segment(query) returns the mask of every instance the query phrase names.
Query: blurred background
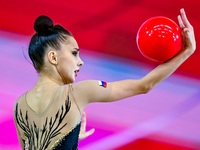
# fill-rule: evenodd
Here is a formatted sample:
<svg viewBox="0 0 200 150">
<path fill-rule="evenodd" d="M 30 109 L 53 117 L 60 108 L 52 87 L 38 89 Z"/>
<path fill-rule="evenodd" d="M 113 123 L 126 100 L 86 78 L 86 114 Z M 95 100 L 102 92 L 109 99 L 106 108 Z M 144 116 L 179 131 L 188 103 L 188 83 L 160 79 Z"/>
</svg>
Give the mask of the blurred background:
<svg viewBox="0 0 200 150">
<path fill-rule="evenodd" d="M 182 64 L 174 74 L 165 80 L 147 94 L 137 96 L 120 101 L 111 103 L 97 103 L 88 105 L 85 110 L 87 114 L 87 130 L 95 127 L 95 133 L 91 136 L 84 140 L 79 142 L 79 149 L 82 150 L 187 150 L 196 150 L 200 149 L 200 52 L 198 48 L 200 38 L 199 34 L 200 30 L 199 26 L 200 22 L 199 16 L 200 0 L 161 0 L 163 1 L 151 0 L 79 0 L 17 0 L 0 0 L 0 51 L 1 55 L 0 76 L 0 150 L 7 150 L 20 149 L 12 116 L 12 111 L 15 100 L 22 94 L 31 88 L 37 82 L 37 73 L 29 62 L 28 53 L 28 45 L 31 37 L 34 33 L 33 24 L 36 18 L 40 15 L 46 15 L 53 19 L 55 24 L 60 24 L 71 32 L 78 42 L 80 49 L 80 55 L 85 64 L 81 69 L 76 81 L 92 79 L 97 80 L 103 80 L 109 82 L 126 79 L 140 79 L 160 63 L 146 59 L 139 51 L 136 44 L 136 34 L 141 24 L 150 17 L 159 16 L 164 16 L 172 19 L 177 23 L 177 18 L 180 8 L 185 8 L 188 17 L 195 30 L 197 45 L 197 50 L 187 61 Z"/>
</svg>

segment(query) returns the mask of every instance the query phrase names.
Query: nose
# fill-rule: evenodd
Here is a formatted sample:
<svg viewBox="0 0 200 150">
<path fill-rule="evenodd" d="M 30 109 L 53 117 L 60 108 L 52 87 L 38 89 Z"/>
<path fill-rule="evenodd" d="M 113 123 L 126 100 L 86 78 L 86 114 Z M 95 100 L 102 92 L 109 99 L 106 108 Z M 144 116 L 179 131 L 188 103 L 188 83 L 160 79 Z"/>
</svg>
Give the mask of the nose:
<svg viewBox="0 0 200 150">
<path fill-rule="evenodd" d="M 83 66 L 84 63 L 81 58 L 78 64 L 78 66 Z"/>
</svg>

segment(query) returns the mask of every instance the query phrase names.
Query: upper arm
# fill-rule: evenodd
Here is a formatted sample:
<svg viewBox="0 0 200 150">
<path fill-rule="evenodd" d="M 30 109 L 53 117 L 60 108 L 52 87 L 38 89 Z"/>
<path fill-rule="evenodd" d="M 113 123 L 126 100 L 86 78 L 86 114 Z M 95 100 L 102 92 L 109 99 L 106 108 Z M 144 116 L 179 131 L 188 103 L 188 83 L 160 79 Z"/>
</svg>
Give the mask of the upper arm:
<svg viewBox="0 0 200 150">
<path fill-rule="evenodd" d="M 112 82 L 107 83 L 107 87 L 100 86 L 97 80 L 87 80 L 89 81 L 85 81 L 79 82 L 73 85 L 74 92 L 75 90 L 77 99 L 79 99 L 81 104 L 85 105 L 89 103 L 96 102 L 106 102 L 119 100 L 132 96 L 144 93 L 145 90 L 142 85 L 141 80 L 124 80 L 120 81 Z"/>
<path fill-rule="evenodd" d="M 85 80 L 87 81 L 82 81 L 75 84 L 73 84 L 73 88 L 75 96 L 78 101 L 84 105 L 87 105 L 88 103 L 97 102 L 105 102 L 109 101 L 112 89 L 112 87 L 111 83 L 107 83 L 107 85 L 106 87 L 99 85 L 99 81 L 95 80 Z"/>
</svg>

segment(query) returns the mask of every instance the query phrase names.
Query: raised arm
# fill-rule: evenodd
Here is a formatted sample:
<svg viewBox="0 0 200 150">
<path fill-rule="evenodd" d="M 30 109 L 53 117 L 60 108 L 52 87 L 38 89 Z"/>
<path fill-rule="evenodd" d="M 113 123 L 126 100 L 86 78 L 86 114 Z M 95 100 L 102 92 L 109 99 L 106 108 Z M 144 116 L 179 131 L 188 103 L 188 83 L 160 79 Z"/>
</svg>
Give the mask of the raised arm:
<svg viewBox="0 0 200 150">
<path fill-rule="evenodd" d="M 114 101 L 119 100 L 136 95 L 141 94 L 147 93 L 159 83 L 163 80 L 165 79 L 173 73 L 187 58 L 193 54 L 196 48 L 196 44 L 195 40 L 194 31 L 192 26 L 187 19 L 184 9 L 180 9 L 180 14 L 178 17 L 179 24 L 182 31 L 182 35 L 183 43 L 184 48 L 175 56 L 171 59 L 163 63 L 157 67 L 140 80 L 125 80 L 114 82 L 108 83 L 107 88 L 105 88 L 98 86 L 98 82 L 96 81 L 82 81 L 86 83 L 80 83 L 80 87 L 79 84 L 75 85 L 79 90 L 81 94 L 79 96 L 80 99 L 84 99 L 84 97 L 88 97 L 88 101 L 86 100 L 88 103 L 93 102 L 99 102 Z"/>
</svg>

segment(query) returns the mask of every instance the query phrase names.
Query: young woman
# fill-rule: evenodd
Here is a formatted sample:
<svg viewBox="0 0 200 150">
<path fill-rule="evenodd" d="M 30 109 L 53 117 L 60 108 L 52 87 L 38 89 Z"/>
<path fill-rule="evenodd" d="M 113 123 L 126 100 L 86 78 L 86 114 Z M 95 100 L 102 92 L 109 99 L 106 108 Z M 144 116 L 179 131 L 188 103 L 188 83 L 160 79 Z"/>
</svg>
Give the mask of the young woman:
<svg viewBox="0 0 200 150">
<path fill-rule="evenodd" d="M 101 81 L 90 80 L 79 82 L 75 84 L 70 84 L 74 82 L 80 67 L 84 64 L 79 55 L 79 48 L 77 43 L 73 36 L 65 29 L 62 26 L 58 25 L 53 26 L 53 23 L 51 19 L 45 16 L 41 16 L 36 19 L 34 26 L 36 33 L 31 39 L 29 47 L 29 55 L 35 68 L 39 74 L 38 80 L 35 86 L 17 99 L 14 108 L 14 118 L 18 134 L 20 144 L 23 149 L 35 150 L 54 149 L 77 150 L 78 138 L 85 138 L 93 132 L 87 133 L 84 130 L 84 125 L 80 133 L 81 115 L 86 105 L 95 102 L 110 102 L 119 100 L 140 94 L 146 94 L 155 86 L 174 72 L 188 57 L 194 53 L 196 46 L 193 28 L 187 19 L 184 11 L 182 8 L 178 17 L 179 25 L 182 30 L 183 50 L 174 57 L 160 65 L 140 80 L 125 80 L 108 83 Z M 85 116 L 84 118 L 83 123 L 85 123 Z"/>
</svg>

